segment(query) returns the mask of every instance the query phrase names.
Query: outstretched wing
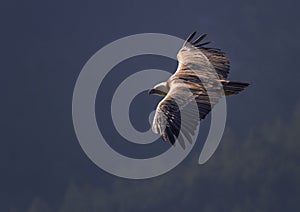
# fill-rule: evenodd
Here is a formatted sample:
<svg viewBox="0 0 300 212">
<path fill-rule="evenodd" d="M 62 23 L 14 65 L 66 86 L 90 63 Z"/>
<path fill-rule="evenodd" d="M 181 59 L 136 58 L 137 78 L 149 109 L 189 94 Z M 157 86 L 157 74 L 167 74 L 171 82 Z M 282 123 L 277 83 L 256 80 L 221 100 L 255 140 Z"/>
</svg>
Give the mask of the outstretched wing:
<svg viewBox="0 0 300 212">
<path fill-rule="evenodd" d="M 192 144 L 192 138 L 199 123 L 200 117 L 204 118 L 206 114 L 210 111 L 210 106 L 208 98 L 203 89 L 202 93 L 198 88 L 199 93 L 195 96 L 192 92 L 187 88 L 187 84 L 182 80 L 177 79 L 172 82 L 171 88 L 167 95 L 158 105 L 155 114 L 153 122 L 152 127 L 153 132 L 162 135 L 163 140 L 170 141 L 173 145 L 177 139 L 182 147 L 185 148 L 184 137 Z M 201 106 L 201 111 L 198 112 L 198 105 L 196 101 L 195 102 L 195 97 L 200 101 L 204 102 Z"/>
<path fill-rule="evenodd" d="M 194 71 L 195 70 L 199 71 L 204 77 L 211 73 L 213 67 L 213 73 L 216 73 L 221 80 L 226 79 L 229 73 L 230 67 L 230 61 L 220 49 L 207 47 L 211 42 L 206 42 L 202 43 L 201 41 L 207 36 L 207 34 L 203 34 L 194 41 L 191 41 L 197 32 L 193 32 L 188 38 L 179 52 L 177 56 L 179 62 L 179 66 L 177 71 L 180 71 L 180 65 L 184 64 L 190 67 L 195 67 Z M 209 66 L 207 70 L 206 66 Z"/>
<path fill-rule="evenodd" d="M 203 53 L 204 46 L 206 43 L 196 45 L 207 35 L 202 35 L 192 43 L 190 42 L 195 33 L 193 33 L 187 40 L 177 56 L 179 63 L 177 70 L 174 75 L 171 76 L 167 82 L 170 88 L 169 92 L 157 107 L 153 122 L 152 128 L 153 132 L 160 134 L 165 141 L 170 141 L 173 145 L 177 139 L 182 147 L 185 148 L 184 137 L 190 142 L 192 142 L 192 138 L 200 120 L 205 118 L 208 113 L 210 112 L 212 107 L 216 104 L 223 94 L 222 86 L 219 80 L 227 76 L 229 68 L 225 69 L 228 60 L 224 55 L 219 58 L 211 56 L 210 60 L 208 56 L 212 51 L 220 51 L 206 47 Z M 223 64 L 222 69 L 220 64 Z M 213 57 L 214 62 L 211 61 Z"/>
</svg>

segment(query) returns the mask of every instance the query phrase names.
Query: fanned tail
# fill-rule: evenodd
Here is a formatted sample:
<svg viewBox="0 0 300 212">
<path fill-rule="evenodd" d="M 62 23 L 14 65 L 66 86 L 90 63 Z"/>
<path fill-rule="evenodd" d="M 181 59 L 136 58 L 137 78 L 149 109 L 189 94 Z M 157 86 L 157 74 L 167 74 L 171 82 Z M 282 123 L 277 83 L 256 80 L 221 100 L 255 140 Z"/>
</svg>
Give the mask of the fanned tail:
<svg viewBox="0 0 300 212">
<path fill-rule="evenodd" d="M 224 81 L 226 80 L 222 81 L 223 88 L 226 96 L 234 94 L 237 94 L 242 91 L 251 84 L 243 82 L 226 81 Z"/>
</svg>

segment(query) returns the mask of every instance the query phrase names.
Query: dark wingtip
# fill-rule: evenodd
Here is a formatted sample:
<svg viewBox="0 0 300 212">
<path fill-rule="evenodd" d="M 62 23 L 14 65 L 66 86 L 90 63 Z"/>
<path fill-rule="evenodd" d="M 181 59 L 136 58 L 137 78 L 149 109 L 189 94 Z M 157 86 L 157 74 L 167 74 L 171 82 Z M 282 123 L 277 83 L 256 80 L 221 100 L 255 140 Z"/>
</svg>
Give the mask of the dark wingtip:
<svg viewBox="0 0 300 212">
<path fill-rule="evenodd" d="M 186 42 L 190 42 L 192 40 L 196 33 L 196 31 L 195 31 L 191 34 L 190 34 L 186 41 Z"/>
<path fill-rule="evenodd" d="M 196 31 L 193 32 L 193 33 L 189 35 L 189 36 L 186 40 L 183 45 L 184 46 L 192 40 L 196 33 Z"/>
<path fill-rule="evenodd" d="M 166 131 L 165 131 L 168 137 L 168 139 L 171 143 L 173 146 L 175 142 L 175 139 L 170 128 L 167 126 L 166 129 Z"/>
<path fill-rule="evenodd" d="M 196 47 L 202 47 L 211 43 L 213 42 L 210 41 L 196 45 Z"/>
<path fill-rule="evenodd" d="M 205 33 L 201 35 L 193 42 L 193 46 L 194 45 L 198 43 L 204 39 L 207 35 L 206 33 Z"/>
</svg>

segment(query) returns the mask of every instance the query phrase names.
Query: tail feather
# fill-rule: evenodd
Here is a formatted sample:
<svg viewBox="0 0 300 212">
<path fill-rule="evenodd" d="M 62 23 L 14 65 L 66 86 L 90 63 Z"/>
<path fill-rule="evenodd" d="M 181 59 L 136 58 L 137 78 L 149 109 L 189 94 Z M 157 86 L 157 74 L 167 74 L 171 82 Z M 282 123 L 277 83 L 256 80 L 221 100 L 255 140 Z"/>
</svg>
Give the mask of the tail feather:
<svg viewBox="0 0 300 212">
<path fill-rule="evenodd" d="M 234 94 L 237 94 L 242 91 L 251 84 L 243 82 L 226 81 L 222 81 L 223 88 L 226 96 Z"/>
</svg>

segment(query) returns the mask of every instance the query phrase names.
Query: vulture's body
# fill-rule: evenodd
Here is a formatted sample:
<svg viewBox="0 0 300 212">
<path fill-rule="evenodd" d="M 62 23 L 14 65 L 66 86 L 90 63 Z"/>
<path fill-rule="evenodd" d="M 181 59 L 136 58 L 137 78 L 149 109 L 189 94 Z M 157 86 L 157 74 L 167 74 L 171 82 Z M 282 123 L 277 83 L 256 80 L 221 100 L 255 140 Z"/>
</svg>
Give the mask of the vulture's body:
<svg viewBox="0 0 300 212">
<path fill-rule="evenodd" d="M 157 106 L 152 126 L 153 133 L 161 134 L 164 141 L 170 141 L 173 145 L 177 139 L 181 146 L 185 149 L 184 137 L 190 142 L 192 142 L 192 138 L 198 125 L 200 120 L 204 118 L 223 95 L 237 94 L 250 84 L 249 83 L 235 82 L 226 80 L 230 69 L 228 57 L 218 49 L 205 47 L 210 42 L 200 43 L 206 36 L 206 34 L 202 35 L 193 42 L 191 42 L 196 32 L 190 35 L 177 55 L 178 61 L 178 67 L 176 71 L 168 80 L 157 85 L 148 92 L 151 94 L 156 94 L 164 97 Z M 181 117 L 185 117 L 183 122 Z"/>
</svg>

